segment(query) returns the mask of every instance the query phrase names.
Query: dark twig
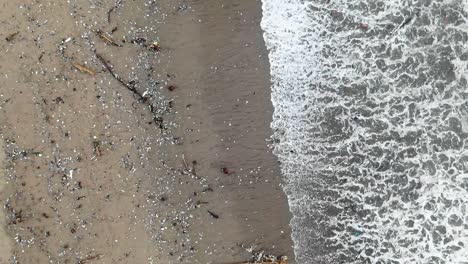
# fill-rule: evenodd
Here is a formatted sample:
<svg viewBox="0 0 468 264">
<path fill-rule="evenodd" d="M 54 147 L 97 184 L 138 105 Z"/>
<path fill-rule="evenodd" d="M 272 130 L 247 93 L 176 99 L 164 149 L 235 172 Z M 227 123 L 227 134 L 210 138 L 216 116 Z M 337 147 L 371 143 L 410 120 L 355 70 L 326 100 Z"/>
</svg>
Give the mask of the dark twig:
<svg viewBox="0 0 468 264">
<path fill-rule="evenodd" d="M 111 7 L 107 13 L 107 18 L 108 24 L 109 22 L 110 24 L 111 14 L 116 8 L 116 6 L 113 6 L 112 9 Z"/>
<path fill-rule="evenodd" d="M 44 52 L 41 52 L 40 56 L 38 58 L 39 63 L 42 63 L 42 59 L 44 54 Z"/>
<path fill-rule="evenodd" d="M 153 118 L 154 123 L 161 129 L 165 128 L 164 127 L 163 122 L 163 118 L 158 115 L 155 108 L 154 107 L 147 97 L 143 96 L 136 88 L 133 84 L 130 83 L 125 81 L 113 71 L 112 66 L 99 54 L 94 51 L 94 52 L 96 56 L 113 78 L 123 85 L 126 89 L 133 93 L 137 98 L 140 103 L 142 103 L 147 104 L 153 117 Z"/>
<path fill-rule="evenodd" d="M 121 5 L 122 1 L 123 0 L 118 0 L 118 2 L 117 0 L 115 4 L 112 8 L 111 7 L 107 13 L 107 19 L 108 23 L 110 23 L 111 17 L 111 13 L 115 11 L 115 9 L 116 9 Z"/>
<path fill-rule="evenodd" d="M 145 100 L 145 97 L 133 86 L 132 86 L 126 82 L 119 76 L 113 71 L 112 67 L 100 54 L 96 53 L 96 56 L 101 62 L 106 69 L 111 75 L 111 76 L 124 86 L 126 88 L 134 94 L 140 100 Z"/>
<path fill-rule="evenodd" d="M 218 215 L 213 212 L 209 210 L 206 211 L 214 218 L 217 219 L 219 218 L 219 215 Z"/>
</svg>

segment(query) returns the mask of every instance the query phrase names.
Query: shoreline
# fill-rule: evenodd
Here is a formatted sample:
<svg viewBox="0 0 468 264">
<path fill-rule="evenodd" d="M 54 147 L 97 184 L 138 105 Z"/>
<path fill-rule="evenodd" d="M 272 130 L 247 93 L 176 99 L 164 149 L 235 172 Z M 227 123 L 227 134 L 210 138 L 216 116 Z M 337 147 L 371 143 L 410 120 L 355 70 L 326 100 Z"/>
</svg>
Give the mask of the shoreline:
<svg viewBox="0 0 468 264">
<path fill-rule="evenodd" d="M 60 3 L 48 6 L 25 4 L 20 8 L 20 1 L 10 1 L 0 13 L 3 23 L 8 23 L 0 32 L 5 37 L 16 31 L 21 32 L 13 40 L 0 43 L 7 50 L 0 65 L 5 75 L 0 79 L 2 102 L 1 133 L 6 149 L 8 168 L 6 175 L 8 193 L 0 193 L 2 204 L 6 206 L 7 233 L 16 239 L 10 257 L 22 263 L 76 262 L 119 263 L 210 263 L 247 261 L 252 255 L 244 248 L 252 247 L 276 255 L 287 255 L 290 263 L 294 263 L 287 199 L 280 186 L 281 178 L 277 160 L 267 145 L 272 114 L 268 60 L 260 26 L 261 2 L 198 2 L 177 6 L 170 1 L 147 5 L 145 1 L 134 2 L 130 5 L 111 6 Z M 111 46 L 94 34 L 96 25 L 118 43 Z M 77 62 L 97 73 L 81 72 L 72 64 Z M 146 48 L 154 39 L 160 43 L 161 51 Z M 107 70 L 94 54 L 99 53 L 111 67 Z M 138 101 L 134 94 L 146 94 L 148 101 Z M 134 81 L 136 92 L 126 89 L 129 81 Z M 151 104 L 155 112 L 150 112 L 147 104 Z M 9 23 L 4 19 L 15 17 Z"/>
<path fill-rule="evenodd" d="M 175 34 L 168 41 L 182 48 L 173 50 L 169 69 L 179 76 L 174 80 L 180 87 L 173 92 L 177 111 L 179 115 L 175 117 L 176 122 L 181 124 L 176 133 L 184 138 L 185 144 L 178 149 L 178 154 L 197 161 L 197 172 L 207 177 L 208 183 L 219 188 L 210 199 L 210 208 L 216 211 L 228 211 L 229 220 L 206 224 L 202 229 L 211 230 L 208 235 L 221 247 L 226 248 L 236 243 L 243 243 L 247 246 L 254 245 L 271 253 L 289 256 L 289 263 L 293 263 L 293 251 L 289 224 L 290 216 L 286 197 L 280 187 L 281 177 L 277 160 L 267 145 L 267 140 L 271 134 L 270 123 L 273 111 L 270 99 L 270 80 L 268 58 L 260 26 L 261 12 L 261 3 L 257 1 L 225 4 L 200 3 L 191 5 L 192 16 L 177 17 L 169 18 L 167 25 L 168 31 Z M 233 172 L 226 174 L 221 172 L 224 167 Z M 243 254 L 238 249 L 232 249 L 234 254 Z M 224 261 L 241 261 L 241 259 L 231 258 Z M 233 229 L 226 232 L 226 225 Z M 219 257 L 226 253 L 220 251 Z M 200 220 L 208 220 L 202 216 Z"/>
</svg>

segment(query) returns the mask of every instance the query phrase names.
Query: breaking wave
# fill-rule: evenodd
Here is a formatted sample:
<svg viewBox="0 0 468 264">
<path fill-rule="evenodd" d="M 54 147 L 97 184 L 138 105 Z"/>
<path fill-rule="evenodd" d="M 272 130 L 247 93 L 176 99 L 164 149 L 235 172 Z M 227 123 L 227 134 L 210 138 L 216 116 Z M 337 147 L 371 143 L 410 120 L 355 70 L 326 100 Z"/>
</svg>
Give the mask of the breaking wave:
<svg viewBox="0 0 468 264">
<path fill-rule="evenodd" d="M 285 181 L 284 187 L 294 217 L 291 222 L 297 263 L 468 263 L 468 107 L 467 70 L 468 60 L 468 2 L 451 0 L 387 0 L 263 0 L 263 13 L 262 26 L 270 60 L 272 80 L 272 101 L 275 109 L 272 123 L 275 154 L 279 157 Z"/>
</svg>

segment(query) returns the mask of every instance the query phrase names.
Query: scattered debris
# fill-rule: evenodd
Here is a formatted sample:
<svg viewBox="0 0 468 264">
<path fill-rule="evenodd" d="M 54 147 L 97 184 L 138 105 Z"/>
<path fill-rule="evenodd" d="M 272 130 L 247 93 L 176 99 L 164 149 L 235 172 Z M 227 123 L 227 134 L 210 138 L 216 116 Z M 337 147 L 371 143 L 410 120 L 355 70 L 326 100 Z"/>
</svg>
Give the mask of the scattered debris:
<svg viewBox="0 0 468 264">
<path fill-rule="evenodd" d="M 113 12 L 121 5 L 122 1 L 123 0 L 117 0 L 114 6 L 109 9 L 107 13 L 107 22 L 110 23 L 111 21 L 111 13 Z"/>
<path fill-rule="evenodd" d="M 11 42 L 19 33 L 19 31 L 15 32 L 7 36 L 5 39 L 7 42 Z"/>
<path fill-rule="evenodd" d="M 164 194 L 160 196 L 159 199 L 162 203 L 163 202 L 167 201 L 168 198 L 167 195 Z"/>
<path fill-rule="evenodd" d="M 95 254 L 97 255 L 91 255 L 82 259 L 77 263 L 82 264 L 89 262 L 93 260 L 97 260 L 101 258 L 104 255 L 100 254 Z"/>
<path fill-rule="evenodd" d="M 114 79 L 115 79 L 131 92 L 138 97 L 138 99 L 142 101 L 146 101 L 144 96 L 139 92 L 137 91 L 135 87 L 130 84 L 130 82 L 128 83 L 123 80 L 113 71 L 112 67 L 100 54 L 96 53 L 95 56 L 99 59 L 106 69 L 111 75 Z"/>
<path fill-rule="evenodd" d="M 111 75 L 111 76 L 124 86 L 130 91 L 136 95 L 137 95 L 139 99 L 143 99 L 144 97 L 137 91 L 136 91 L 135 87 L 130 86 L 130 84 L 124 81 L 116 74 L 114 72 L 111 65 L 99 54 L 96 53 L 96 57 L 99 59 L 106 69 Z"/>
<path fill-rule="evenodd" d="M 250 261 L 241 263 L 239 264 L 287 264 L 287 256 L 275 256 L 270 254 L 266 254 L 263 250 L 259 251 L 255 251 L 255 246 L 252 246 L 248 248 L 245 248 L 242 244 L 241 247 L 245 249 L 247 251 L 252 254 L 252 257 Z"/>
<path fill-rule="evenodd" d="M 93 141 L 93 150 L 95 155 L 99 157 L 100 156 L 102 155 L 101 146 L 101 142 L 99 141 Z"/>
<path fill-rule="evenodd" d="M 0 109 L 4 106 L 9 102 L 11 101 L 11 98 L 6 99 L 0 106 Z"/>
<path fill-rule="evenodd" d="M 73 61 L 72 65 L 81 72 L 84 73 L 92 75 L 95 75 L 96 73 L 97 72 L 81 64 L 74 62 Z"/>
<path fill-rule="evenodd" d="M 208 192 L 213 192 L 214 191 L 212 187 L 208 186 L 206 187 L 202 190 L 203 193 Z"/>
<path fill-rule="evenodd" d="M 146 41 L 147 42 L 146 38 L 142 37 L 138 37 L 129 41 L 131 42 L 129 43 L 136 44 L 142 46 L 147 47 Z"/>
<path fill-rule="evenodd" d="M 184 167 L 184 171 L 187 173 L 191 174 L 192 173 L 188 166 L 188 165 L 185 159 L 185 155 L 182 155 L 182 159 Z"/>
<path fill-rule="evenodd" d="M 63 98 L 59 96 L 60 97 L 56 97 L 53 101 L 57 104 L 61 104 L 59 103 L 63 104 L 64 102 Z"/>
<path fill-rule="evenodd" d="M 24 221 L 23 212 L 23 210 L 22 209 L 18 211 L 17 211 L 13 208 L 11 206 L 8 202 L 5 206 L 6 209 L 9 214 L 9 220 L 8 225 L 12 225 L 11 224 L 15 225 Z"/>
<path fill-rule="evenodd" d="M 111 74 L 111 76 L 124 86 L 124 87 L 135 95 L 140 103 L 144 103 L 148 105 L 150 111 L 153 116 L 153 120 L 155 124 L 156 125 L 161 129 L 165 128 L 163 124 L 163 118 L 157 113 L 156 109 L 153 105 L 148 99 L 148 97 L 146 97 L 136 89 L 134 81 L 126 82 L 119 76 L 114 72 L 111 65 L 99 54 L 94 51 L 96 56 L 101 62 L 109 73 Z"/>
<path fill-rule="evenodd" d="M 115 42 L 112 38 L 102 31 L 100 30 L 96 30 L 96 33 L 102 40 L 111 45 L 119 47 L 122 47 L 122 45 Z"/>
<path fill-rule="evenodd" d="M 161 49 L 161 47 L 160 47 L 158 42 L 157 41 L 153 41 L 151 44 L 150 48 L 155 51 L 159 52 Z"/>
<path fill-rule="evenodd" d="M 215 213 L 209 210 L 206 211 L 213 217 L 213 218 L 218 219 L 219 217 L 220 216 Z"/>
<path fill-rule="evenodd" d="M 38 62 L 41 63 L 42 63 L 42 59 L 44 54 L 44 52 L 41 52 L 40 56 L 38 58 Z"/>
<path fill-rule="evenodd" d="M 68 104 L 71 103 L 73 108 L 75 102 L 79 103 L 92 104 L 93 107 L 98 106 L 95 101 L 94 96 L 96 92 L 99 97 L 107 92 L 109 93 L 100 99 L 97 103 L 101 103 L 112 106 L 113 102 L 117 108 L 121 100 L 127 104 L 127 98 L 123 101 L 121 94 L 128 96 L 129 90 L 133 94 L 129 97 L 133 104 L 144 104 L 138 107 L 149 108 L 155 123 L 162 128 L 163 120 L 168 126 L 167 133 L 163 134 L 164 140 L 175 143 L 182 142 L 180 138 L 173 137 L 173 132 L 172 127 L 176 127 L 178 120 L 172 120 L 172 116 L 167 117 L 167 121 L 163 119 L 167 109 L 172 109 L 177 110 L 173 101 L 166 101 L 166 97 L 164 91 L 160 92 L 160 82 L 169 81 L 168 86 L 162 86 L 163 90 L 167 89 L 171 92 L 180 88 L 185 89 L 185 87 L 179 87 L 169 84 L 173 83 L 180 85 L 176 80 L 169 80 L 177 76 L 167 74 L 167 80 L 163 75 L 159 75 L 153 62 L 147 64 L 147 60 L 151 61 L 154 57 L 152 51 L 160 52 L 161 48 L 160 44 L 151 37 L 147 39 L 142 37 L 132 40 L 131 42 L 140 46 L 129 45 L 116 36 L 111 34 L 119 29 L 113 26 L 118 24 L 121 30 L 127 31 L 129 25 L 133 28 L 127 32 L 129 34 L 146 34 L 146 29 L 141 29 L 131 21 L 128 25 L 117 20 L 117 14 L 120 15 L 120 11 L 119 7 L 121 0 L 114 0 L 116 4 L 111 9 L 109 4 L 105 9 L 99 8 L 100 14 L 105 20 L 106 12 L 108 9 L 107 16 L 108 23 L 114 23 L 101 30 L 92 31 L 93 23 L 87 23 L 91 20 L 83 19 L 80 13 L 84 14 L 85 10 L 80 10 L 79 4 L 76 10 L 65 10 L 75 12 L 74 15 L 81 22 L 86 24 L 84 32 L 77 27 L 74 32 L 53 32 L 53 36 L 52 41 L 41 41 L 41 38 L 49 37 L 45 28 L 35 31 L 31 30 L 37 38 L 36 45 L 38 49 L 32 49 L 30 56 L 25 56 L 29 63 L 36 66 L 40 63 L 43 63 L 43 73 L 57 80 L 72 81 L 69 86 L 58 83 L 51 94 L 51 89 L 41 90 L 37 97 L 36 103 L 42 108 L 43 118 L 48 122 L 43 124 L 45 129 L 54 128 L 58 133 L 44 133 L 42 142 L 47 144 L 43 154 L 38 152 L 20 150 L 14 157 L 21 159 L 28 157 L 26 162 L 31 165 L 32 177 L 36 178 L 35 174 L 44 175 L 43 180 L 39 183 L 47 185 L 47 195 L 43 195 L 39 196 L 32 192 L 35 196 L 31 196 L 33 201 L 41 206 L 38 210 L 39 214 L 29 214 L 30 208 L 27 207 L 23 210 L 18 206 L 11 216 L 12 222 L 21 224 L 17 227 L 12 226 L 11 228 L 21 228 L 25 227 L 30 228 L 31 235 L 38 235 L 37 239 L 33 236 L 31 241 L 38 241 L 42 243 L 44 237 L 52 236 L 48 243 L 55 246 L 60 250 L 59 254 L 64 254 L 64 261 L 72 263 L 87 264 L 99 263 L 105 260 L 108 256 L 107 248 L 102 248 L 103 251 L 86 251 L 79 245 L 74 249 L 75 244 L 72 239 L 81 240 L 84 234 L 97 237 L 105 238 L 98 229 L 92 228 L 88 230 L 87 225 L 95 225 L 100 227 L 101 223 L 101 215 L 99 211 L 93 211 L 92 217 L 88 217 L 88 210 L 93 210 L 93 206 L 89 206 L 95 199 L 99 199 L 105 202 L 104 207 L 109 205 L 106 201 L 117 203 L 124 200 L 119 199 L 119 191 L 124 192 L 129 190 L 125 187 L 131 186 L 130 192 L 134 190 L 133 183 L 143 186 L 149 182 L 140 179 L 140 172 L 142 167 L 146 166 L 149 159 L 149 150 L 152 146 L 152 139 L 157 137 L 153 133 L 148 138 L 142 137 L 147 135 L 145 126 L 145 132 L 141 138 L 140 130 L 130 130 L 124 134 L 125 138 L 118 141 L 120 135 L 114 135 L 113 132 L 114 121 L 118 121 L 118 127 L 123 127 L 128 123 L 120 123 L 120 121 L 124 122 L 128 119 L 112 119 L 111 122 L 102 122 L 102 127 L 100 123 L 103 119 L 96 119 L 86 124 L 91 123 L 97 128 L 93 133 L 104 132 L 98 137 L 88 139 L 89 133 L 79 133 L 81 128 L 84 124 L 69 122 L 73 112 L 65 112 L 68 108 Z M 179 251 L 174 250 L 174 255 L 180 258 L 179 254 L 183 257 L 190 257 L 191 252 L 187 253 L 188 249 L 192 251 L 196 249 L 190 244 L 194 243 L 185 238 L 191 233 L 191 226 L 193 220 L 190 220 L 189 215 L 172 213 L 173 207 L 181 205 L 186 206 L 187 210 L 192 210 L 194 203 L 204 208 L 198 209 L 194 215 L 198 218 L 202 217 L 218 222 L 221 220 L 213 220 L 210 218 L 219 219 L 222 213 L 224 220 L 229 216 L 215 205 L 211 205 L 213 196 L 213 188 L 220 192 L 223 187 L 218 188 L 218 184 L 213 183 L 214 188 L 206 184 L 212 180 L 208 178 L 198 181 L 192 180 L 196 177 L 180 177 L 180 162 L 177 169 L 172 167 L 173 163 L 168 166 L 168 177 L 175 182 L 180 180 L 181 183 L 187 184 L 188 188 L 183 191 L 194 192 L 195 197 L 189 197 L 188 200 L 180 200 L 178 194 L 169 189 L 167 194 L 161 194 L 161 190 L 151 188 L 151 195 L 149 195 L 147 201 L 143 201 L 146 195 L 146 189 L 142 189 L 141 194 L 136 189 L 135 195 L 143 195 L 127 201 L 137 207 L 152 209 L 153 204 L 156 208 L 164 208 L 156 211 L 156 217 L 160 219 L 154 223 L 148 224 L 148 228 L 158 227 L 161 223 L 163 227 L 167 227 L 163 224 L 177 219 L 177 227 L 174 223 L 174 232 L 178 232 L 176 237 L 176 245 L 180 245 L 183 240 L 182 247 L 186 248 Z M 110 160 L 114 160 L 118 152 L 111 151 L 112 147 L 112 143 L 108 143 L 105 139 L 105 135 L 116 136 L 115 141 L 112 138 L 112 142 L 122 142 L 116 148 L 128 143 L 126 141 L 131 135 L 132 145 L 128 145 L 136 148 L 138 151 L 134 157 L 135 165 L 128 154 L 124 156 L 119 155 L 118 157 L 122 157 L 121 164 L 123 168 L 129 170 L 138 169 L 138 173 L 133 174 L 125 173 L 120 174 L 122 170 L 112 167 L 112 172 L 117 172 L 118 180 L 115 176 L 110 180 L 106 177 L 95 177 L 100 175 L 100 173 L 108 173 L 107 166 Z M 122 47 L 122 44 L 132 50 L 127 54 L 115 54 L 115 60 L 105 53 L 97 54 L 95 50 L 95 41 L 102 42 L 96 38 L 98 37 L 106 43 L 97 43 L 104 47 L 109 45 Z M 207 161 L 202 159 L 199 165 L 196 160 L 183 158 L 183 166 L 187 172 L 196 175 L 196 168 L 201 176 L 202 174 L 202 167 Z M 80 80 L 71 80 L 69 75 L 78 75 L 82 73 L 94 76 L 99 73 L 105 80 L 100 78 L 95 80 L 96 89 L 88 89 L 91 83 Z M 29 223 L 38 220 L 47 223 L 59 220 L 65 223 L 60 229 L 56 229 L 49 231 L 45 228 L 37 228 Z M 25 180 L 23 187 L 27 185 L 24 193 L 19 195 L 14 199 L 21 199 L 28 198 L 29 193 L 25 191 L 36 187 L 32 184 L 19 173 L 16 179 L 19 182 Z M 51 70 L 55 64 L 48 65 L 54 63 L 57 51 L 68 65 L 68 72 L 63 72 L 62 68 Z M 95 156 L 91 160 L 103 155 L 103 159 L 99 162 L 92 162 L 98 166 L 89 167 L 88 160 L 88 154 L 91 150 Z M 15 32 L 6 38 L 7 42 L 12 41 L 15 43 L 23 38 L 24 33 Z M 89 51 L 95 52 L 96 58 L 76 57 L 77 61 L 73 61 L 76 54 L 85 54 Z M 154 184 L 162 187 L 165 182 L 166 178 L 160 177 L 154 177 Z M 27 246 L 27 240 L 32 238 L 20 233 L 16 238 Z M 137 114 L 135 123 L 129 125 L 140 124 L 140 120 L 149 116 L 142 116 L 140 111 L 131 112 Z M 107 81 L 111 81 L 118 91 L 107 91 L 108 83 Z M 147 219 L 136 219 L 143 216 L 135 213 L 135 223 L 143 223 L 142 221 Z M 124 253 L 125 257 L 129 257 L 131 252 L 132 258 L 134 253 L 132 248 L 128 248 L 129 252 Z M 32 159 L 27 156 L 34 155 L 40 156 L 44 155 L 44 159 Z M 96 6 L 101 7 L 100 1 L 91 0 L 94 9 L 94 2 Z M 224 168 L 223 173 L 228 174 L 233 173 L 232 169 Z M 146 79 L 140 77 L 140 73 L 148 76 L 149 82 L 145 83 Z M 90 101 L 83 99 L 83 93 L 89 95 Z M 2 106 L 11 101 L 5 97 L 1 101 L 5 100 Z M 105 110 L 101 112 L 103 117 L 107 117 L 108 112 Z M 106 47 L 109 51 L 113 50 L 117 52 L 119 50 L 112 47 Z M 117 181 L 121 179 L 125 185 L 117 185 Z M 63 115 L 57 114 L 55 110 L 63 110 Z M 128 91 L 126 91 L 116 83 L 118 82 L 125 87 Z M 202 245 L 195 250 L 205 251 Z M 122 242 L 116 250 L 126 246 Z M 53 23 L 57 20 L 53 17 L 48 17 Z M 58 242 L 54 237 L 59 235 L 61 239 Z M 150 56 L 140 58 L 139 54 L 148 55 Z M 105 59 L 102 55 L 109 56 L 110 61 Z M 104 68 L 110 75 L 109 77 L 106 73 L 102 74 Z M 215 167 L 215 170 L 219 170 L 223 165 Z M 58 104 L 63 105 L 64 103 L 66 107 L 57 107 Z M 67 94 L 72 91 L 80 91 L 77 93 Z M 82 145 L 83 140 L 87 140 L 87 144 Z M 77 252 L 83 252 L 79 255 L 73 254 Z M 73 68 L 77 69 L 81 73 L 77 73 Z M 70 225 L 71 220 L 77 222 Z M 207 209 L 208 216 L 203 212 Z M 30 19 L 36 19 L 32 14 Z M 135 240 L 139 234 L 135 233 Z M 58 19 L 57 23 L 64 22 Z M 115 101 L 106 101 L 110 98 Z M 132 122 L 134 116 L 130 115 Z M 115 238 L 121 239 L 117 234 Z M 155 219 L 152 214 L 150 219 Z M 179 103 L 178 98 L 174 102 Z M 72 131 L 71 137 L 68 131 Z M 45 246 L 44 251 L 49 250 Z M 76 144 L 78 147 L 72 149 Z M 112 78 L 118 81 L 113 82 Z M 90 39 L 89 31 L 92 35 Z M 187 104 L 188 108 L 192 104 Z M 161 158 L 165 162 L 165 157 Z M 83 180 L 83 184 L 78 180 Z M 136 81 L 140 80 L 141 84 Z M 90 5 L 88 3 L 82 5 Z M 73 38 L 70 34 L 74 34 Z M 101 65 L 96 61 L 100 61 Z M 102 168 L 100 164 L 104 164 Z M 168 211 L 167 215 L 164 211 Z M 189 144 L 188 141 L 184 144 Z M 209 208 L 215 211 L 208 210 Z M 180 102 L 182 105 L 184 101 Z"/>
<path fill-rule="evenodd" d="M 196 168 L 197 162 L 198 161 L 194 160 L 192 162 L 192 174 L 195 175 L 196 175 Z"/>
<path fill-rule="evenodd" d="M 161 48 L 158 42 L 157 41 L 153 41 L 152 43 L 148 45 L 147 43 L 147 39 L 143 37 L 137 37 L 137 38 L 130 40 L 130 43 L 145 47 L 157 52 L 161 51 Z"/>
<path fill-rule="evenodd" d="M 221 170 L 224 174 L 229 175 L 234 173 L 234 171 L 226 167 L 223 167 Z"/>
<path fill-rule="evenodd" d="M 287 259 L 284 255 L 284 257 L 281 257 L 281 259 L 267 259 L 264 261 L 259 261 L 249 262 L 239 263 L 242 264 L 287 264 Z"/>
</svg>

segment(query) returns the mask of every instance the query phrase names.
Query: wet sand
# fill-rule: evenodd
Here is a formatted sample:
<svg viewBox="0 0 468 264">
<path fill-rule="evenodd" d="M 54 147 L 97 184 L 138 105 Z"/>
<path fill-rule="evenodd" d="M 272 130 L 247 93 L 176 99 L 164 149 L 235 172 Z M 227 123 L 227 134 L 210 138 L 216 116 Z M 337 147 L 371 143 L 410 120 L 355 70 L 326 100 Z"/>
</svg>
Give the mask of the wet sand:
<svg viewBox="0 0 468 264">
<path fill-rule="evenodd" d="M 8 237 L 1 237 L 11 245 L 9 260 L 18 263 L 232 263 L 248 260 L 251 256 L 243 247 L 256 246 L 256 250 L 292 257 L 287 201 L 279 185 L 281 180 L 277 162 L 267 146 L 272 108 L 270 100 L 268 60 L 259 25 L 261 10 L 259 1 L 186 1 L 176 4 L 171 1 L 134 1 L 115 6 L 113 1 L 72 1 L 68 3 L 39 4 L 34 1 L 7 1 L 0 11 L 2 45 L 0 88 L 1 133 L 5 148 L 5 179 L 7 183 L 1 194 Z M 109 44 L 92 31 L 103 30 L 118 46 Z M 74 68 L 72 63 L 79 63 L 97 72 L 93 75 Z M 95 54 L 100 55 L 115 75 L 111 75 Z M 4 38 L 15 32 L 20 32 L 8 41 Z M 158 41 L 158 49 L 152 48 L 153 41 Z"/>
</svg>

